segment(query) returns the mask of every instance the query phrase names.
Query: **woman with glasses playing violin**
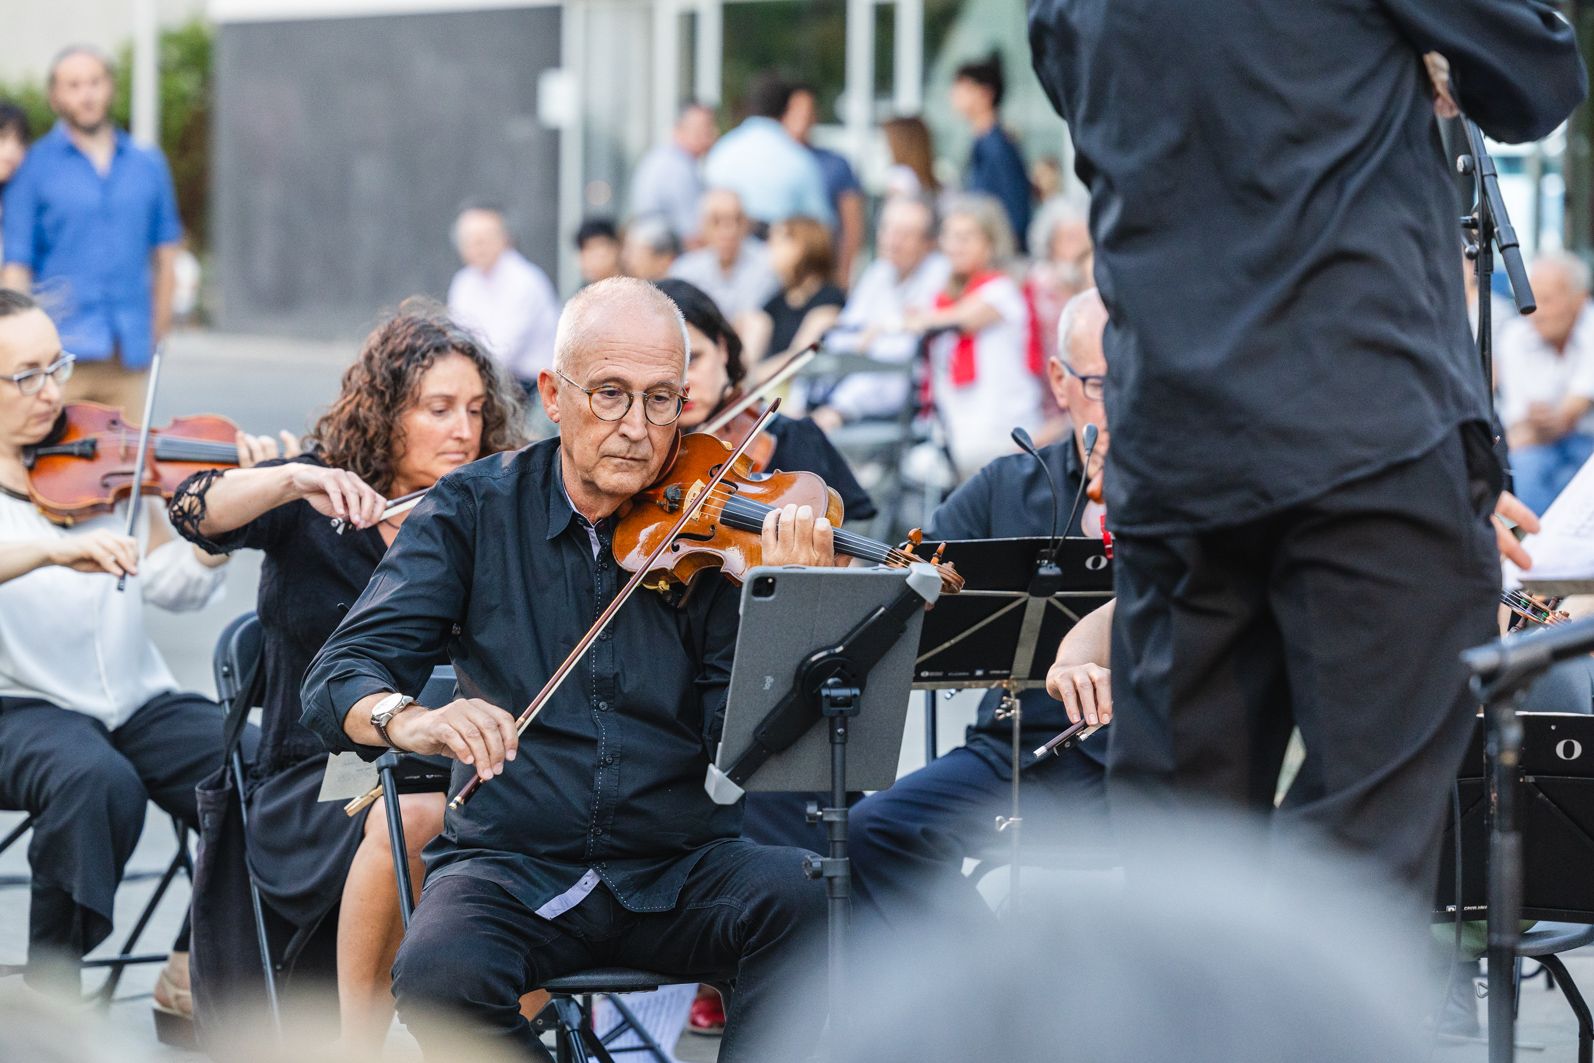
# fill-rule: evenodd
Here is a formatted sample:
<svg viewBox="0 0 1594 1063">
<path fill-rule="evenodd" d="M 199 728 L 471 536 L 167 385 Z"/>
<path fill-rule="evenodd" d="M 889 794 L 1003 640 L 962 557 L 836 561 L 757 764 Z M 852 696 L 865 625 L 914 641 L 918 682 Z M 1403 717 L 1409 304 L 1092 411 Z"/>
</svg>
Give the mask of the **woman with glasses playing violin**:
<svg viewBox="0 0 1594 1063">
<path fill-rule="evenodd" d="M 173 538 L 154 500 L 143 500 L 142 543 L 125 535 L 126 518 L 116 512 L 83 518 L 66 527 L 51 523 L 31 501 L 26 449 L 45 440 L 64 415 L 62 388 L 74 369 L 55 326 L 31 296 L 0 288 L 0 808 L 25 811 L 34 818 L 29 852 L 32 886 L 27 977 L 30 983 L 77 992 L 80 958 L 110 934 L 116 888 L 142 829 L 148 800 L 196 827 L 195 785 L 213 770 L 221 748 L 221 714 L 213 701 L 181 691 L 145 628 L 146 605 L 179 612 L 202 608 L 221 591 L 223 562 Z M 172 1005 L 186 979 L 186 929 L 156 992 L 158 1004 Z M 271 441 L 248 439 L 245 454 L 270 448 Z"/>
<path fill-rule="evenodd" d="M 306 455 L 249 469 L 199 473 L 179 487 L 171 502 L 171 516 L 181 535 L 214 554 L 248 547 L 265 552 L 257 609 L 264 633 L 263 735 L 248 787 L 252 864 L 267 904 L 297 928 L 314 928 L 336 918 L 338 994 L 345 1038 L 379 1045 L 391 1019 L 390 967 L 403 932 L 383 815 L 347 817 L 339 803 L 318 801 L 327 749 L 300 721 L 299 686 L 308 664 L 360 594 L 408 513 L 384 514 L 387 499 L 430 488 L 441 476 L 483 456 L 520 446 L 521 415 L 510 383 L 474 337 L 451 321 L 441 308 L 413 300 L 369 335 L 355 363 L 344 374 L 340 395 L 312 431 Z M 414 881 L 420 883 L 419 853 L 443 826 L 444 794 L 420 793 L 400 797 Z M 348 525 L 341 534 L 332 517 Z"/>
</svg>

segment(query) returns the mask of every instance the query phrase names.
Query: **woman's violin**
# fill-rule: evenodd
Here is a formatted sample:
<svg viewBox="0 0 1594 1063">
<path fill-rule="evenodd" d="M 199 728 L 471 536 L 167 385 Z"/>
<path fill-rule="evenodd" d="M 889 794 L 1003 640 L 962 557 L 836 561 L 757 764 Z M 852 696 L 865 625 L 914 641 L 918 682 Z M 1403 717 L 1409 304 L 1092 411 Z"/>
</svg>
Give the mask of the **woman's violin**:
<svg viewBox="0 0 1594 1063">
<path fill-rule="evenodd" d="M 923 536 L 915 532 L 903 546 L 896 547 L 841 529 L 843 506 L 839 494 L 810 472 L 779 472 L 757 477 L 745 453 L 725 468 L 738 447 L 702 432 L 678 436 L 675 450 L 660 477 L 622 508 L 611 546 L 620 566 L 635 573 L 657 555 L 645 572 L 643 585 L 658 591 L 689 583 L 700 570 L 718 568 L 735 583 L 762 561 L 762 528 L 766 515 L 787 505 L 807 506 L 835 526 L 834 542 L 836 553 L 890 567 L 904 567 L 924 560 L 913 553 Z M 928 562 L 936 566 L 945 593 L 961 591 L 963 580 L 952 565 L 940 563 L 940 550 Z M 684 511 L 706 493 L 706 498 L 661 554 L 657 553 Z M 722 477 L 711 491 L 705 486 Z"/>
<path fill-rule="evenodd" d="M 764 400 L 781 387 L 817 356 L 819 345 L 817 341 L 791 355 L 761 383 L 749 390 L 737 389 L 730 394 L 711 418 L 699 429 L 699 433 L 717 437 L 735 449 L 753 434 L 765 409 Z M 772 436 L 761 433 L 754 438 L 746 453 L 751 462 L 751 472 L 756 474 L 769 470 L 777 444 Z"/>
<path fill-rule="evenodd" d="M 84 518 L 113 511 L 116 504 L 133 493 L 140 429 L 126 422 L 122 411 L 91 402 L 66 405 L 50 434 L 41 443 L 24 448 L 23 459 L 28 471 L 30 498 L 50 521 L 68 526 Z M 168 499 L 183 480 L 197 471 L 239 465 L 236 424 L 215 414 L 175 418 L 164 427 L 151 429 L 148 452 L 138 486 L 138 494 L 156 494 Z"/>
</svg>

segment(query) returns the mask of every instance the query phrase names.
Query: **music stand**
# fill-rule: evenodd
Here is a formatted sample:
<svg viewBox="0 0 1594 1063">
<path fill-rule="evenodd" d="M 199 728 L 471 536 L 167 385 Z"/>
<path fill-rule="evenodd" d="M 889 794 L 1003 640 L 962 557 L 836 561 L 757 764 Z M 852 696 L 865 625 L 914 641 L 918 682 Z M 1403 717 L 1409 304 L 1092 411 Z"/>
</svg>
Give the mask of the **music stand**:
<svg viewBox="0 0 1594 1063">
<path fill-rule="evenodd" d="M 704 786 L 716 803 L 733 804 L 748 790 L 829 790 L 829 807 L 809 806 L 808 820 L 826 824 L 828 855 L 805 860 L 805 874 L 825 882 L 829 909 L 828 950 L 830 1025 L 834 1045 L 844 1044 L 844 1009 L 847 1001 L 845 957 L 851 881 L 847 842 L 849 783 L 865 789 L 885 789 L 895 782 L 919 625 L 940 591 L 940 577 L 930 565 L 916 564 L 907 569 L 754 568 L 745 578 L 741 604 L 742 613 L 721 741 Z"/>
<path fill-rule="evenodd" d="M 955 566 L 966 582 L 963 591 L 942 601 L 925 619 L 913 682 L 916 689 L 1000 687 L 1006 692 L 996 717 L 1011 725 L 1011 814 L 996 818 L 996 829 L 1010 839 L 1010 907 L 1018 906 L 1022 826 L 1021 785 L 1022 757 L 1020 691 L 1042 686 L 1061 639 L 1085 615 L 1113 597 L 1110 549 L 1105 540 L 1083 537 L 948 541 L 942 559 Z"/>
</svg>

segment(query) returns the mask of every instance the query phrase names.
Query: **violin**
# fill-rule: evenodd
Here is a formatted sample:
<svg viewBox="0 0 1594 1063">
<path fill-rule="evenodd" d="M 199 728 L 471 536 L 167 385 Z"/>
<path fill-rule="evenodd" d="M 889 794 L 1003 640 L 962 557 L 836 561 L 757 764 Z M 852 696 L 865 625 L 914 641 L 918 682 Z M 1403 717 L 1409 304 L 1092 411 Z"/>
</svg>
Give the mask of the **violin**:
<svg viewBox="0 0 1594 1063">
<path fill-rule="evenodd" d="M 911 533 L 908 543 L 896 547 L 841 529 L 843 505 L 839 494 L 810 472 L 779 472 L 756 476 L 743 444 L 733 445 L 702 432 L 679 436 L 662 475 L 620 509 L 612 541 L 613 554 L 622 568 L 643 574 L 643 586 L 660 591 L 687 584 L 700 570 L 717 568 L 734 583 L 741 583 L 748 570 L 762 563 L 762 528 L 766 515 L 787 505 L 807 506 L 833 524 L 836 553 L 888 567 L 903 567 L 926 560 L 937 569 L 945 594 L 961 591 L 964 581 L 953 565 L 940 562 L 944 544 L 928 560 L 915 555 L 923 534 Z M 683 512 L 695 506 L 695 512 L 661 555 L 657 551 Z"/>
<path fill-rule="evenodd" d="M 172 419 L 165 427 L 150 429 L 148 450 L 141 476 L 135 476 L 141 429 L 127 423 L 121 410 L 94 403 L 76 403 L 65 406 L 50 434 L 41 443 L 23 448 L 23 461 L 28 472 L 30 498 L 47 519 L 67 527 L 84 518 L 113 511 L 116 503 L 134 494 L 155 494 L 169 499 L 179 484 L 196 471 L 238 465 L 237 426 L 222 416 L 205 414 Z"/>
</svg>

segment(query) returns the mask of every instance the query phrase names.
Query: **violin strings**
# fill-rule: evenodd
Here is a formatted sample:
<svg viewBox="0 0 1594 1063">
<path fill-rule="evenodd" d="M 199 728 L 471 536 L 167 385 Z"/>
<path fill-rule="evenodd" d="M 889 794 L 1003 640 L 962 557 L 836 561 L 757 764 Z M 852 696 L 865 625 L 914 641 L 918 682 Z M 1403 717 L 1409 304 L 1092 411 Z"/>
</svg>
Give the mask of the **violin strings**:
<svg viewBox="0 0 1594 1063">
<path fill-rule="evenodd" d="M 900 549 L 838 528 L 834 533 L 834 542 L 843 552 L 864 560 L 904 565 L 924 560 Z M 744 531 L 757 531 L 761 529 L 763 520 L 775 507 L 745 498 L 733 489 L 722 485 L 709 495 L 711 500 L 719 502 L 729 522 L 735 524 L 734 518 L 741 517 Z"/>
</svg>

